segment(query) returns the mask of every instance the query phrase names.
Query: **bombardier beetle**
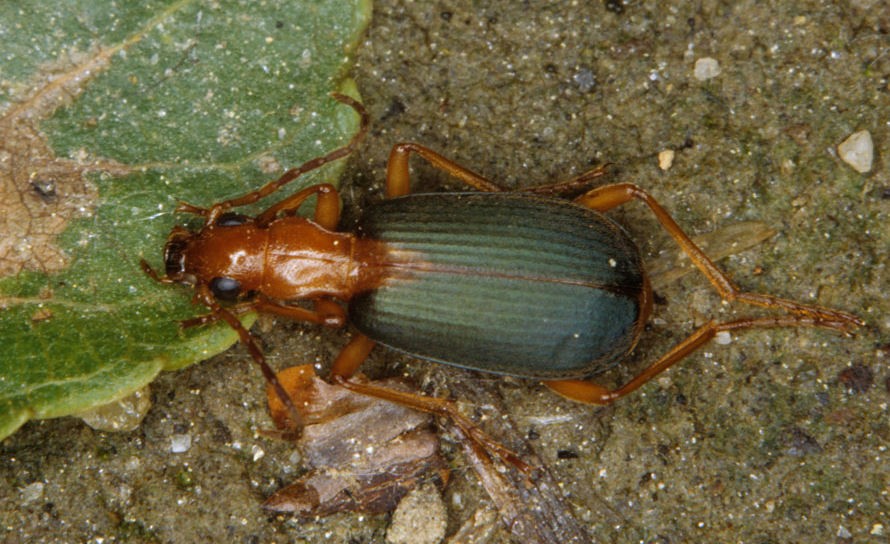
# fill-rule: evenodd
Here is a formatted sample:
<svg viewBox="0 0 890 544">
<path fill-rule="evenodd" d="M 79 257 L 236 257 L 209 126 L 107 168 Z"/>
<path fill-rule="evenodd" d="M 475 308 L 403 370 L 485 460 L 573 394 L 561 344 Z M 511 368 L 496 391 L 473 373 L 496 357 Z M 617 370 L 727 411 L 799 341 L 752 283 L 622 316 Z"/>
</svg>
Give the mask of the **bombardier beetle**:
<svg viewBox="0 0 890 544">
<path fill-rule="evenodd" d="M 165 275 L 160 277 L 143 259 L 142 268 L 159 282 L 188 284 L 194 288 L 194 301 L 209 308 L 209 314 L 182 324 L 192 326 L 223 320 L 237 331 L 297 427 L 301 425 L 295 406 L 237 315 L 252 310 L 332 327 L 353 326 L 355 334 L 333 363 L 331 374 L 339 384 L 363 393 L 462 419 L 443 399 L 400 393 L 348 381 L 377 342 L 419 358 L 481 371 L 537 379 L 564 397 L 585 403 L 607 404 L 629 394 L 721 333 L 757 328 L 818 327 L 848 333 L 865 323 L 854 314 L 741 290 L 696 245 L 648 192 L 628 182 L 596 187 L 569 201 L 555 196 L 573 188 L 587 186 L 604 171 L 594 170 L 566 182 L 510 191 L 420 145 L 400 142 L 391 149 L 386 174 L 386 199 L 365 212 L 355 233 L 337 232 L 341 206 L 337 190 L 329 184 L 313 185 L 281 200 L 253 218 L 229 211 L 267 197 L 303 174 L 350 154 L 367 131 L 369 115 L 359 101 L 336 93 L 333 98 L 355 109 L 361 117 L 361 130 L 348 144 L 291 170 L 256 191 L 203 208 L 182 203 L 176 210 L 203 216 L 205 224 L 196 231 L 174 227 L 164 249 Z M 723 298 L 779 311 L 776 315 L 707 322 L 625 384 L 613 390 L 588 380 L 625 360 L 637 343 L 652 310 L 653 295 L 639 251 L 624 229 L 603 213 L 634 199 L 643 202 Z M 410 194 L 409 158 L 413 153 L 478 191 Z M 318 201 L 312 219 L 297 215 L 301 205 L 313 194 Z M 497 450 L 465 424 L 458 427 Z"/>
</svg>

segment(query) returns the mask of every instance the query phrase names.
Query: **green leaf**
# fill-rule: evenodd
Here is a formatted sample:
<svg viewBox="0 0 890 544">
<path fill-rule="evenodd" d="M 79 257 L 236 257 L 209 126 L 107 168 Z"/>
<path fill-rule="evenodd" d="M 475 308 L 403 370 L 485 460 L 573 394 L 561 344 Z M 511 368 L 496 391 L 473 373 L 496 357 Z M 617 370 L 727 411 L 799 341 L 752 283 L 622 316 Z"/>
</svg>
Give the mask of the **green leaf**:
<svg viewBox="0 0 890 544">
<path fill-rule="evenodd" d="M 159 371 L 183 367 L 227 348 L 237 339 L 230 328 L 220 325 L 181 330 L 176 322 L 205 312 L 191 304 L 188 288 L 155 283 L 139 269 L 141 256 L 159 267 L 165 238 L 173 226 L 196 220 L 172 211 L 180 200 L 202 206 L 252 190 L 289 168 L 340 146 L 358 129 L 355 112 L 330 98 L 332 90 L 356 91 L 344 78 L 349 56 L 370 16 L 368 0 L 244 3 L 90 1 L 16 7 L 16 2 L 0 5 L 3 63 L 0 90 L 0 344 L 0 440 L 29 419 L 68 415 L 122 398 L 150 382 Z M 288 192 L 319 181 L 334 181 L 343 167 L 341 160 L 294 183 Z M 252 213 L 280 197 L 280 193 L 248 210 Z"/>
</svg>

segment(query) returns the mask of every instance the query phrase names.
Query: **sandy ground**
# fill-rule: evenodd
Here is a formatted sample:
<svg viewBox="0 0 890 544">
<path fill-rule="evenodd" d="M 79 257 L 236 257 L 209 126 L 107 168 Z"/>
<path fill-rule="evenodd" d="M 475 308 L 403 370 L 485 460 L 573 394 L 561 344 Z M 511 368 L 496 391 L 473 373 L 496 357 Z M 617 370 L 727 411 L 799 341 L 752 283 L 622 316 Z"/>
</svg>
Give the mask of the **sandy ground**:
<svg viewBox="0 0 890 544">
<path fill-rule="evenodd" d="M 377 350 L 366 370 L 373 375 L 407 375 L 427 392 L 458 397 L 469 381 L 485 394 L 463 400 L 469 414 L 508 417 L 557 479 L 569 510 L 596 542 L 888 542 L 890 531 L 890 418 L 890 328 L 888 286 L 890 175 L 885 158 L 890 145 L 890 14 L 879 3 L 646 2 L 606 9 L 621 2 L 503 2 L 379 2 L 354 74 L 373 117 L 372 133 L 352 161 L 344 193 L 351 215 L 380 197 L 388 150 L 396 141 L 418 141 L 509 187 L 557 181 L 607 161 L 613 165 L 610 181 L 634 181 L 653 193 L 689 233 L 705 233 L 745 219 L 763 221 L 778 232 L 772 239 L 721 263 L 743 287 L 858 312 L 869 324 L 855 339 L 815 330 L 749 332 L 725 345 L 710 345 L 633 396 L 607 408 L 591 408 L 562 400 L 535 383 L 445 368 Z M 261 380 L 239 347 L 188 370 L 163 375 L 153 386 L 153 407 L 140 430 L 124 434 L 97 433 L 73 418 L 30 423 L 1 445 L 3 486 L 0 496 L 0 539 L 6 542 L 383 542 L 389 516 L 339 515 L 319 521 L 298 522 L 261 511 L 262 500 L 301 471 L 291 447 L 256 435 L 268 425 Z M 658 291 L 656 316 L 627 367 L 602 379 L 609 384 L 625 380 L 709 318 L 746 315 L 746 308 L 723 307 L 705 280 L 693 274 Z M 341 333 L 268 320 L 256 326 L 274 364 L 329 362 L 346 339 Z M 488 502 L 473 473 L 449 438 L 445 442 L 454 477 L 444 494 L 450 534 Z M 634 205 L 613 214 L 630 229 L 647 259 L 677 249 L 642 207 Z M 836 146 L 853 132 L 869 129 L 877 150 L 873 171 L 862 175 L 837 159 Z M 420 163 L 414 169 L 421 188 L 457 186 Z M 693 75 L 697 59 L 717 60 L 720 74 L 702 81 Z M 170 453 L 171 436 L 190 435 L 188 452 Z M 674 150 L 673 166 L 661 171 L 657 154 Z M 501 529 L 488 542 L 510 541 Z"/>
</svg>

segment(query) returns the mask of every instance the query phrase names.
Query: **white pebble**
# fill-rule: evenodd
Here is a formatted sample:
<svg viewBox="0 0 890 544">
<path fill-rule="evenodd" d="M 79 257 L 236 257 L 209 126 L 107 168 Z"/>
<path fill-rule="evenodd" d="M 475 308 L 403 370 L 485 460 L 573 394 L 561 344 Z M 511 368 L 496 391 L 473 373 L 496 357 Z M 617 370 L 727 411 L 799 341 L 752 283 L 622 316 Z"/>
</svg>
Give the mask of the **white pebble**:
<svg viewBox="0 0 890 544">
<path fill-rule="evenodd" d="M 658 155 L 658 165 L 661 170 L 665 171 L 671 168 L 675 156 L 675 152 L 671 149 L 667 149 L 662 151 Z"/>
<path fill-rule="evenodd" d="M 704 81 L 716 77 L 721 73 L 721 69 L 719 63 L 715 58 L 705 57 L 697 60 L 694 66 L 694 77 L 700 81 Z"/>
<path fill-rule="evenodd" d="M 191 436 L 188 434 L 175 434 L 171 436 L 171 447 L 170 451 L 173 453 L 181 453 L 185 452 L 189 450 L 191 446 Z"/>
<path fill-rule="evenodd" d="M 252 454 L 252 458 L 254 462 L 258 461 L 264 457 L 265 453 L 263 449 L 255 445 L 251 447 Z"/>
<path fill-rule="evenodd" d="M 872 169 L 873 159 L 873 142 L 870 133 L 866 130 L 862 130 L 854 133 L 841 143 L 837 148 L 840 158 L 855 170 L 860 173 L 867 173 Z"/>
<path fill-rule="evenodd" d="M 33 502 L 39 499 L 43 496 L 44 488 L 44 484 L 41 482 L 35 482 L 28 485 L 21 489 L 21 495 L 23 503 L 26 504 Z"/>
</svg>

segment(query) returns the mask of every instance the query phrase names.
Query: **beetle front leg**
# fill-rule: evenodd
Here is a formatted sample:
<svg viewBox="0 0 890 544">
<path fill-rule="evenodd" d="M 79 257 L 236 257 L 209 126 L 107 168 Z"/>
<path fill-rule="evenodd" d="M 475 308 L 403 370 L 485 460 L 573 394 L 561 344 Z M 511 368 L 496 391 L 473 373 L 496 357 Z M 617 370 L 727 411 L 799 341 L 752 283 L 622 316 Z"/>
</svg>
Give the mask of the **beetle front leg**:
<svg viewBox="0 0 890 544">
<path fill-rule="evenodd" d="M 220 315 L 213 313 L 209 313 L 204 315 L 193 318 L 180 321 L 179 324 L 181 328 L 185 329 L 207 325 L 216 322 L 220 320 Z M 255 310 L 255 306 L 253 301 L 234 305 L 226 308 L 226 310 L 233 315 L 238 316 Z M 198 303 L 201 301 L 193 301 Z"/>
<path fill-rule="evenodd" d="M 577 195 L 583 191 L 588 191 L 595 181 L 606 174 L 609 163 L 581 173 L 570 179 L 554 183 L 525 187 L 516 190 L 515 192 L 540 194 L 554 196 L 558 196 Z"/>
<path fill-rule="evenodd" d="M 238 316 L 251 311 L 265 312 L 289 318 L 294 320 L 323 325 L 335 328 L 343 327 L 346 320 L 345 310 L 338 304 L 331 300 L 319 298 L 314 301 L 315 311 L 279 303 L 259 296 L 256 300 L 240 303 L 224 309 L 233 315 Z M 179 322 L 182 328 L 190 328 L 210 324 L 220 320 L 220 316 L 214 313 L 211 313 Z"/>
<path fill-rule="evenodd" d="M 293 401 L 279 381 L 275 373 L 267 362 L 263 353 L 251 334 L 234 314 L 221 307 L 206 284 L 197 284 L 196 289 L 195 300 L 209 308 L 215 319 L 224 321 L 238 334 L 240 341 L 244 344 L 251 356 L 260 368 L 267 382 L 273 389 L 287 410 L 295 427 L 302 426 L 302 419 Z"/>
<path fill-rule="evenodd" d="M 334 302 L 323 299 L 314 300 L 315 310 L 310 310 L 305 308 L 283 304 L 266 299 L 258 299 L 252 303 L 253 309 L 259 312 L 269 313 L 298 321 L 317 324 L 335 328 L 341 327 L 345 324 L 346 318 L 344 309 Z"/>
</svg>

